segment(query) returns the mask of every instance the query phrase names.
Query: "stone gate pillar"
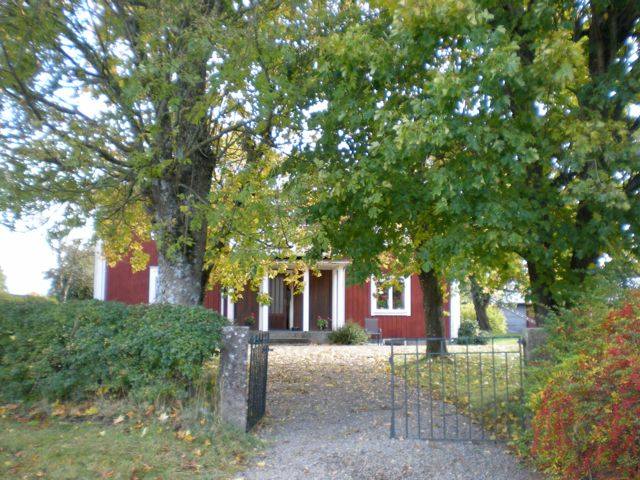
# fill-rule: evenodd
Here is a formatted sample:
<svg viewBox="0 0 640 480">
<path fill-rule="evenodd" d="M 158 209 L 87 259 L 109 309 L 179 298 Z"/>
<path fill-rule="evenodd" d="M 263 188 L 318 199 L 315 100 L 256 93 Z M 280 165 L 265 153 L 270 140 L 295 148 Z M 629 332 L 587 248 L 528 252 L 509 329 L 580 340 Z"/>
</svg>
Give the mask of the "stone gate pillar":
<svg viewBox="0 0 640 480">
<path fill-rule="evenodd" d="M 544 344 L 548 335 L 547 331 L 543 328 L 527 328 L 523 330 L 523 340 L 525 361 L 529 362 L 543 359 L 543 355 L 536 350 Z"/>
<path fill-rule="evenodd" d="M 218 389 L 217 414 L 224 421 L 244 432 L 246 428 L 247 416 L 247 368 L 249 327 L 225 326 L 222 330 L 222 345 L 217 383 Z"/>
</svg>

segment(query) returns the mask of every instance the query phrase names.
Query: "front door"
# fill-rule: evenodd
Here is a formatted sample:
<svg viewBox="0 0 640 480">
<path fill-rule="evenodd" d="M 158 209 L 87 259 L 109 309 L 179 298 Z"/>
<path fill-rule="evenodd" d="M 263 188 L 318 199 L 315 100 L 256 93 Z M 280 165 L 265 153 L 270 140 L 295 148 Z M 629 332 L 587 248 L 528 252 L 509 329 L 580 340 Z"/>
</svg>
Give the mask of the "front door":
<svg viewBox="0 0 640 480">
<path fill-rule="evenodd" d="M 271 298 L 271 303 L 269 306 L 269 330 L 281 330 L 288 329 L 289 294 L 289 290 L 284 283 L 284 275 L 279 275 L 269 280 L 269 294 Z"/>
</svg>

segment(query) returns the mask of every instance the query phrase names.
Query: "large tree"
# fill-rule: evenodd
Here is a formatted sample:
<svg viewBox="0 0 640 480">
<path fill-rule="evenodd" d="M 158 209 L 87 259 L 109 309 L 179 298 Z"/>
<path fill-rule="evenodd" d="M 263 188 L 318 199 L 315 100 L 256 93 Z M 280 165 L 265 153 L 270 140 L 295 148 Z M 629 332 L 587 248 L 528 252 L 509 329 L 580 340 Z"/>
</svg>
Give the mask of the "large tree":
<svg viewBox="0 0 640 480">
<path fill-rule="evenodd" d="M 89 299 L 93 297 L 94 248 L 84 244 L 79 240 L 65 241 L 58 241 L 53 245 L 57 258 L 57 263 L 56 267 L 47 271 L 44 276 L 52 281 L 49 294 L 62 303 L 72 299 Z"/>
<path fill-rule="evenodd" d="M 249 169 L 260 163 L 273 141 L 273 132 L 280 118 L 286 118 L 286 101 L 273 83 L 292 70 L 293 59 L 277 59 L 270 50 L 274 23 L 288 7 L 276 2 L 232 2 L 224 0 L 188 0 L 179 2 L 118 0 L 71 0 L 63 2 L 35 1 L 9 1 L 0 5 L 0 146 L 0 206 L 8 223 L 53 204 L 66 204 L 65 219 L 71 227 L 89 217 L 95 217 L 98 234 L 106 239 L 107 252 L 114 258 L 130 250 L 141 252 L 139 244 L 152 234 L 159 244 L 159 299 L 166 302 L 192 304 L 201 301 L 208 275 L 203 270 L 212 200 L 210 196 L 215 175 L 225 171 L 224 162 L 240 162 Z M 282 52 L 288 43 L 281 40 L 278 47 Z"/>
<path fill-rule="evenodd" d="M 637 132 L 640 122 L 629 107 L 639 99 L 638 20 L 640 7 L 636 1 L 596 2 L 444 0 L 440 1 L 376 2 L 374 9 L 365 9 L 360 23 L 348 26 L 324 41 L 317 72 L 320 99 L 327 103 L 312 119 L 320 139 L 307 149 L 304 169 L 325 180 L 326 192 L 314 211 L 334 245 L 347 248 L 354 256 L 372 260 L 384 249 L 415 264 L 426 281 L 448 271 L 457 276 L 473 271 L 473 264 L 494 269 L 517 253 L 527 264 L 531 296 L 540 322 L 550 309 L 571 304 L 572 292 L 579 290 L 603 253 L 614 257 L 624 250 L 637 252 L 640 174 Z M 427 310 L 427 333 L 437 332 L 437 321 Z"/>
</svg>

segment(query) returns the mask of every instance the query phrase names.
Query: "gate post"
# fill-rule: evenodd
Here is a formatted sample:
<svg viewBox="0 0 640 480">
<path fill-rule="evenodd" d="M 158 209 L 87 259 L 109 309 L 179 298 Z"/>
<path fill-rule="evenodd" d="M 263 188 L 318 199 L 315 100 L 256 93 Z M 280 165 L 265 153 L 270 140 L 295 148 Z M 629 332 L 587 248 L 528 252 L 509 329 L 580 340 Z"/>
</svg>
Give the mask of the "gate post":
<svg viewBox="0 0 640 480">
<path fill-rule="evenodd" d="M 526 363 L 542 359 L 544 355 L 536 350 L 544 344 L 548 335 L 547 331 L 543 328 L 527 328 L 522 331 L 523 336 L 522 336 L 524 351 L 524 356 Z"/>
<path fill-rule="evenodd" d="M 249 327 L 224 326 L 222 330 L 222 344 L 217 384 L 218 390 L 217 412 L 219 417 L 236 428 L 244 432 L 247 424 L 247 365 L 248 349 Z"/>
</svg>

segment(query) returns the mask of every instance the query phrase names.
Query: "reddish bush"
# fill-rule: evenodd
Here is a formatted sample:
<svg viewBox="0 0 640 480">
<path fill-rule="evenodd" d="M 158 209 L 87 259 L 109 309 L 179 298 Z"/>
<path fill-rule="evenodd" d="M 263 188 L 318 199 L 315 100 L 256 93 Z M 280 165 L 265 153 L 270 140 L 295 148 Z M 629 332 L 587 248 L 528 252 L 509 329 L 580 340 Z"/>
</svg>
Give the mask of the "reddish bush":
<svg viewBox="0 0 640 480">
<path fill-rule="evenodd" d="M 532 422 L 534 438 L 532 453 L 545 470 L 561 475 L 564 479 L 640 479 L 640 301 L 636 300 L 634 305 L 628 304 L 624 309 L 613 312 L 594 329 L 589 350 L 566 359 L 534 401 L 534 417 Z"/>
</svg>

